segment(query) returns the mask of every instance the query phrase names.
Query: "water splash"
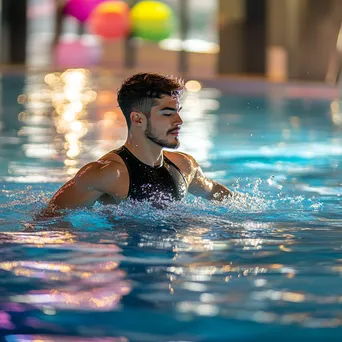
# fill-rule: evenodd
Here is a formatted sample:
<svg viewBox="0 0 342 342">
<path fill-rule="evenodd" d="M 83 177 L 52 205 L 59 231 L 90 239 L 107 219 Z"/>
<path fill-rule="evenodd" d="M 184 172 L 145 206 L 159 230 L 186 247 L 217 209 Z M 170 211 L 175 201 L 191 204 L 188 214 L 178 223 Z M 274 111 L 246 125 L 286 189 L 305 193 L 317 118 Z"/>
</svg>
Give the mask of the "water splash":
<svg viewBox="0 0 342 342">
<path fill-rule="evenodd" d="M 294 220 L 299 214 L 303 220 L 316 219 L 311 216 L 323 209 L 323 203 L 313 196 L 295 195 L 290 197 L 288 189 L 278 188 L 276 179 L 246 179 L 237 179 L 233 187 L 235 195 L 223 202 L 209 201 L 189 195 L 186 200 L 172 203 L 165 201 L 157 207 L 149 201 L 141 202 L 127 200 L 118 205 L 105 206 L 97 203 L 92 209 L 86 209 L 66 211 L 63 219 L 54 218 L 38 221 L 32 219 L 47 203 L 53 192 L 38 186 L 28 186 L 24 188 L 5 188 L 0 191 L 0 213 L 2 217 L 0 221 L 3 231 L 16 231 L 23 228 L 40 229 L 64 229 L 72 227 L 75 229 L 87 231 L 106 230 L 124 226 L 128 229 L 134 229 L 142 226 L 161 231 L 166 230 L 183 229 L 194 226 L 203 227 L 216 227 L 227 228 L 240 221 L 269 222 L 284 222 Z"/>
</svg>

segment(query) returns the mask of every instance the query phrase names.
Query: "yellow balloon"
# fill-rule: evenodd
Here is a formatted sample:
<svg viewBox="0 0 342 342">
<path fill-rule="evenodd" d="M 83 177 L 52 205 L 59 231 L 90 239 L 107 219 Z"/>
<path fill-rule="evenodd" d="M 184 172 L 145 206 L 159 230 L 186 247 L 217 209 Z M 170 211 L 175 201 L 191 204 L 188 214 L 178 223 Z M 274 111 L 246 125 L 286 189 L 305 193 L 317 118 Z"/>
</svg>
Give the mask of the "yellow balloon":
<svg viewBox="0 0 342 342">
<path fill-rule="evenodd" d="M 141 1 L 134 6 L 131 11 L 131 16 L 133 20 L 147 20 L 160 21 L 167 20 L 172 14 L 172 10 L 167 5 L 157 1 Z"/>
<path fill-rule="evenodd" d="M 171 8 L 165 4 L 157 1 L 141 1 L 134 6 L 131 10 L 131 18 L 133 35 L 146 39 L 150 40 L 157 41 L 168 38 L 172 33 L 174 26 L 173 16 L 173 12 Z"/>
</svg>

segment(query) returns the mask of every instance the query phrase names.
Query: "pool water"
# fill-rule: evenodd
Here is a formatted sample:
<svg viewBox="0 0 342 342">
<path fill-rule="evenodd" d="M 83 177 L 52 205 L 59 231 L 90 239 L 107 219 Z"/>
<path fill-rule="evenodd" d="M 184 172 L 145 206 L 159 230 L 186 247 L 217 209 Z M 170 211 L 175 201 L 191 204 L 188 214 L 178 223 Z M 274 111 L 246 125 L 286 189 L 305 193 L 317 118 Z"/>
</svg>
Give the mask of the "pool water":
<svg viewBox="0 0 342 342">
<path fill-rule="evenodd" d="M 0 332 L 5 341 L 216 341 L 340 341 L 342 334 L 342 133 L 342 119 L 337 98 L 288 97 L 283 91 L 254 95 L 224 93 L 216 88 L 190 83 L 183 98 L 183 125 L 180 150 L 190 153 L 199 161 L 206 175 L 246 195 L 224 203 L 209 202 L 189 195 L 184 202 L 174 203 L 163 209 L 156 208 L 147 203 L 124 202 L 118 206 L 95 205 L 93 209 L 69 211 L 61 218 L 37 220 L 34 215 L 44 207 L 54 192 L 84 164 L 121 145 L 126 137 L 125 123 L 118 110 L 114 95 L 121 78 L 105 73 L 76 69 L 61 73 L 41 73 L 2 75 L 0 174 Z"/>
</svg>

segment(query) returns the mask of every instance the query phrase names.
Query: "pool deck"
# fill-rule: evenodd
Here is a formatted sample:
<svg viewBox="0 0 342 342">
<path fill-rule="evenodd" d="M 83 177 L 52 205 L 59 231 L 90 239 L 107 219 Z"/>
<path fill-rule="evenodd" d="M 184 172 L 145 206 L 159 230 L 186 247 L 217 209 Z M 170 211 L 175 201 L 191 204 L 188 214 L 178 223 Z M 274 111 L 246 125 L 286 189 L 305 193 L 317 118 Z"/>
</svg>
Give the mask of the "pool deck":
<svg viewBox="0 0 342 342">
<path fill-rule="evenodd" d="M 329 85 L 324 83 L 314 82 L 293 81 L 285 82 L 278 82 L 270 81 L 266 78 L 241 75 L 218 75 L 210 77 L 198 77 L 192 74 L 189 73 L 181 75 L 187 80 L 193 79 L 199 81 L 205 88 L 215 88 L 227 94 L 239 95 L 258 96 L 268 94 L 273 97 L 286 98 L 301 98 L 323 100 L 329 100 L 341 97 L 341 91 L 337 86 Z M 60 71 L 60 69 L 50 68 L 42 68 L 36 69 L 23 66 L 5 65 L 0 65 L 0 74 L 13 75 L 24 74 L 41 74 L 56 71 Z M 124 78 L 135 72 L 140 72 L 144 69 L 137 68 L 135 69 L 111 69 L 110 71 L 115 78 Z M 89 69 L 96 73 L 102 70 L 109 70 L 106 68 L 102 69 L 98 67 Z"/>
<path fill-rule="evenodd" d="M 290 98 L 324 99 L 334 99 L 339 97 L 340 91 L 337 86 L 329 85 L 322 82 L 306 82 L 300 81 L 278 82 L 270 81 L 266 78 L 257 78 L 242 76 L 228 76 L 224 77 L 220 76 L 212 79 L 203 79 L 198 78 L 196 79 L 206 85 L 206 87 L 214 87 L 220 89 L 223 93 L 253 95 L 257 96 L 260 95 L 269 94 L 275 97 Z"/>
<path fill-rule="evenodd" d="M 75 65 L 58 65 L 51 62 L 51 55 L 48 50 L 49 44 L 43 43 L 35 49 L 31 46 L 28 50 L 29 57 L 27 65 L 0 65 L 0 73 L 7 74 L 39 74 L 64 70 L 71 67 L 87 68 L 96 74 L 106 71 L 117 79 L 122 79 L 136 72 L 146 71 L 151 72 L 158 72 L 166 74 L 177 74 L 182 76 L 187 80 L 194 79 L 200 81 L 204 87 L 216 88 L 225 93 L 241 95 L 245 94 L 250 96 L 268 94 L 275 97 L 319 99 L 335 99 L 339 97 L 339 86 L 322 82 L 304 81 L 286 81 L 280 82 L 270 81 L 267 77 L 246 75 L 218 75 L 216 70 L 217 60 L 217 54 L 188 52 L 187 56 L 188 64 L 188 73 L 178 73 L 179 57 L 178 51 L 161 50 L 156 44 L 145 44 L 136 49 L 136 63 L 134 68 L 125 68 L 125 48 L 123 42 L 103 44 L 101 56 L 96 64 L 88 65 L 81 64 Z"/>
</svg>

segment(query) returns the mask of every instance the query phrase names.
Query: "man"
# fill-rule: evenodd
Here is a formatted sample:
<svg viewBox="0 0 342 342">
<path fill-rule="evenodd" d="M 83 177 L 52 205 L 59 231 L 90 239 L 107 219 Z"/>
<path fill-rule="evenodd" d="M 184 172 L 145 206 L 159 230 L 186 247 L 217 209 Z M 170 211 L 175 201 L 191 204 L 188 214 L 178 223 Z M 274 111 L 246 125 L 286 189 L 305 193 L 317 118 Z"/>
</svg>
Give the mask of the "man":
<svg viewBox="0 0 342 342">
<path fill-rule="evenodd" d="M 138 73 L 124 81 L 118 92 L 118 103 L 126 119 L 129 131 L 127 140 L 121 148 L 110 152 L 94 162 L 89 163 L 79 170 L 75 177 L 62 186 L 53 197 L 48 206 L 49 211 L 55 212 L 61 209 L 68 209 L 92 206 L 97 200 L 106 203 L 118 203 L 125 199 L 140 200 L 147 200 L 156 203 L 180 200 L 189 192 L 193 194 L 211 200 L 224 200 L 233 194 L 225 186 L 205 177 L 200 167 L 194 158 L 186 153 L 163 151 L 163 148 L 176 149 L 179 145 L 179 134 L 183 122 L 180 115 L 181 108 L 179 100 L 184 86 L 184 80 L 171 76 L 166 76 L 150 73 Z"/>
</svg>

